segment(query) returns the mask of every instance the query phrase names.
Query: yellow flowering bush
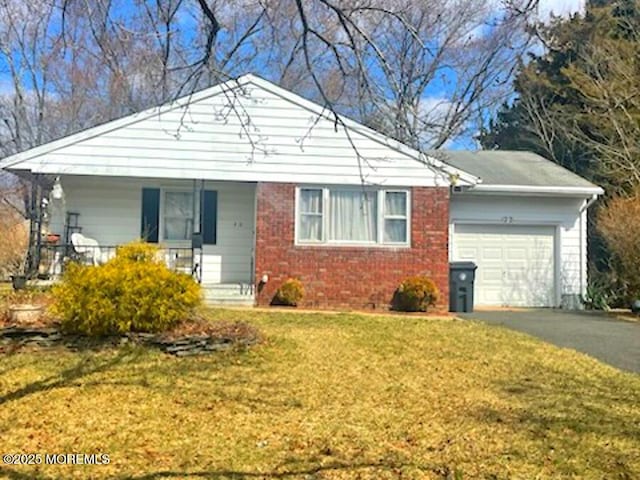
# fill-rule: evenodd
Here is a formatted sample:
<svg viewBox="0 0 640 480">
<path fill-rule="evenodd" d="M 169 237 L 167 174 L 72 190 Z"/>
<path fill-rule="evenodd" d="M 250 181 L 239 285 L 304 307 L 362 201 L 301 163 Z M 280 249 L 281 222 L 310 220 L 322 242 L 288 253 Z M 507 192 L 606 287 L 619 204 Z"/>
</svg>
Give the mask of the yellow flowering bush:
<svg viewBox="0 0 640 480">
<path fill-rule="evenodd" d="M 52 288 L 54 300 L 53 313 L 61 318 L 62 331 L 96 336 L 131 332 L 157 332 L 167 330 L 191 315 L 201 301 L 200 287 L 193 278 L 185 274 L 171 271 L 159 258 L 157 246 L 137 242 L 118 248 L 116 257 L 100 266 L 69 264 L 61 282 Z"/>
</svg>

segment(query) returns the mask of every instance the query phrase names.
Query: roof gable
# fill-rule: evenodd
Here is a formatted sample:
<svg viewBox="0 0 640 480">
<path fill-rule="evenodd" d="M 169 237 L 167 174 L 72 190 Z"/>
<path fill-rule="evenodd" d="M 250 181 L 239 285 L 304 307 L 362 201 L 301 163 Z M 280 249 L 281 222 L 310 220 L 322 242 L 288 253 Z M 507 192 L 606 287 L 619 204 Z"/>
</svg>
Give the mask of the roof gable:
<svg viewBox="0 0 640 480">
<path fill-rule="evenodd" d="M 477 183 L 476 177 L 417 151 L 351 120 L 341 117 L 339 126 L 330 112 L 320 106 L 254 75 L 249 74 L 157 107 L 97 126 L 9 157 L 0 166 L 11 169 L 28 169 L 35 172 L 58 174 L 110 175 L 208 179 L 246 181 L 291 181 L 311 183 L 363 183 L 397 185 L 449 185 L 453 177 L 465 185 Z"/>
</svg>

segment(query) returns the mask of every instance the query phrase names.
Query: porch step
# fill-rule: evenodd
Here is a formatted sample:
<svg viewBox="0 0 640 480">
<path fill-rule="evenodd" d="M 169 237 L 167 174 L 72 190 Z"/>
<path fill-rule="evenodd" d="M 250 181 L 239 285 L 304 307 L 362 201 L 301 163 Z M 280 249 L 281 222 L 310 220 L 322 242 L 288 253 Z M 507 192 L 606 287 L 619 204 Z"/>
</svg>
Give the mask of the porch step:
<svg viewBox="0 0 640 480">
<path fill-rule="evenodd" d="M 253 306 L 255 297 L 251 284 L 240 282 L 238 283 L 214 284 L 202 284 L 202 288 L 204 297 L 204 302 L 209 305 L 226 305 L 249 306 Z"/>
</svg>

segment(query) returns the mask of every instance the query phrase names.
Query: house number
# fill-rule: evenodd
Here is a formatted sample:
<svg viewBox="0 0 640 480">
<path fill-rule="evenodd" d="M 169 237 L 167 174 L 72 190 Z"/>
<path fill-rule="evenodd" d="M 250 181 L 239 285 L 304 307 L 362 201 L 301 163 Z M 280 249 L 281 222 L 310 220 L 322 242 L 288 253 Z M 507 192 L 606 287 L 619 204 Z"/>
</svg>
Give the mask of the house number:
<svg viewBox="0 0 640 480">
<path fill-rule="evenodd" d="M 513 217 L 509 216 L 505 216 L 501 218 L 502 222 L 502 223 L 509 224 L 513 223 Z"/>
</svg>

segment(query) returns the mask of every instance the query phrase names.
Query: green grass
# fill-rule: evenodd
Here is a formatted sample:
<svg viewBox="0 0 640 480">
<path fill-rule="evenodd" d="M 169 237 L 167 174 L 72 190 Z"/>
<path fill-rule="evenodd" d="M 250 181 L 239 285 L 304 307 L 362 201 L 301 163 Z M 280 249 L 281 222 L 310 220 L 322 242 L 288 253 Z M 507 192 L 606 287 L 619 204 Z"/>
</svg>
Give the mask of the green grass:
<svg viewBox="0 0 640 480">
<path fill-rule="evenodd" d="M 559 349 L 523 335 L 471 322 L 414 317 L 220 310 L 211 312 L 215 319 L 247 320 L 259 326 L 268 342 L 247 352 L 181 359 L 137 347 L 101 352 L 46 351 L 14 354 L 0 360 L 0 445 L 3 453 L 109 453 L 112 463 L 100 466 L 0 466 L 0 476 L 16 479 L 39 478 L 212 478 L 216 479 L 297 478 L 305 479 L 536 478 L 640 478 L 640 377 L 614 369 L 576 352 Z"/>
</svg>

